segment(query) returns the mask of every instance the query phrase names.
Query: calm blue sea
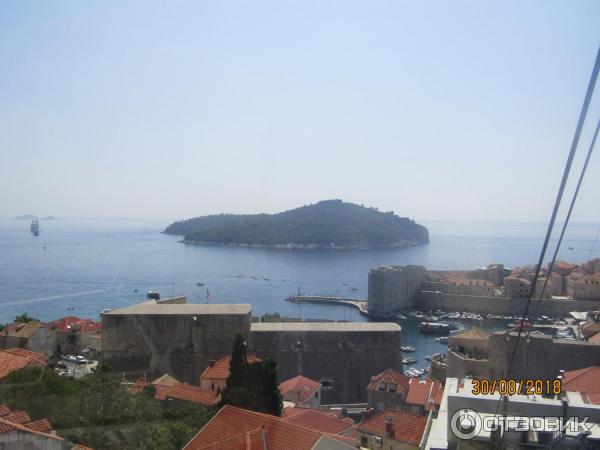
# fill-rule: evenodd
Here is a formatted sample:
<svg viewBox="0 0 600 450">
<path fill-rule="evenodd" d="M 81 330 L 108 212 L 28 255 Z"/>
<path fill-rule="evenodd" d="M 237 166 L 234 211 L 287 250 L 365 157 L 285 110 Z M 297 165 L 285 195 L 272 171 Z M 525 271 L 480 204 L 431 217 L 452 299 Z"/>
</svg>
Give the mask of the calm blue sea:
<svg viewBox="0 0 600 450">
<path fill-rule="evenodd" d="M 163 296 L 186 295 L 190 302 L 252 303 L 255 316 L 271 311 L 294 317 L 365 321 L 355 310 L 347 307 L 288 303 L 284 299 L 300 290 L 304 293 L 345 295 L 358 298 L 366 297 L 368 269 L 380 265 L 421 264 L 431 269 L 470 269 L 492 263 L 503 263 L 508 267 L 536 263 L 545 231 L 545 224 L 444 223 L 440 222 L 423 223 L 429 228 L 431 243 L 425 246 L 403 249 L 368 251 L 293 251 L 201 246 L 187 246 L 178 242 L 180 238 L 159 233 L 170 221 L 162 220 L 70 220 L 42 221 L 40 237 L 30 235 L 28 220 L 0 219 L 0 322 L 9 322 L 19 313 L 26 312 L 43 320 L 69 315 L 96 318 L 103 308 L 117 308 L 143 300 L 147 290 L 158 290 Z M 561 258 L 574 262 L 587 261 L 598 228 L 597 224 L 576 224 L 571 226 L 560 254 Z M 404 341 L 408 344 L 423 344 L 415 326 L 404 324 Z M 600 256 L 600 243 L 591 256 Z M 427 347 L 439 345 L 429 338 Z"/>
</svg>

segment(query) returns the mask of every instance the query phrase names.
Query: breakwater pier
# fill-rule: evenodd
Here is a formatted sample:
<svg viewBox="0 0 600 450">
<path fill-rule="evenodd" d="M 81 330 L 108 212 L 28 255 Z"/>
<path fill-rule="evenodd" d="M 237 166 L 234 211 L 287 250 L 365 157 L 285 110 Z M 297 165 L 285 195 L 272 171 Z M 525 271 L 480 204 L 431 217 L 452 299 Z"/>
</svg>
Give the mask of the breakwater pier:
<svg viewBox="0 0 600 450">
<path fill-rule="evenodd" d="M 335 296 L 304 295 L 294 295 L 287 298 L 286 300 L 292 302 L 324 303 L 327 304 L 338 304 L 346 306 L 351 306 L 357 308 L 361 314 L 368 315 L 367 302 L 366 300 L 362 299 L 347 298 Z"/>
</svg>

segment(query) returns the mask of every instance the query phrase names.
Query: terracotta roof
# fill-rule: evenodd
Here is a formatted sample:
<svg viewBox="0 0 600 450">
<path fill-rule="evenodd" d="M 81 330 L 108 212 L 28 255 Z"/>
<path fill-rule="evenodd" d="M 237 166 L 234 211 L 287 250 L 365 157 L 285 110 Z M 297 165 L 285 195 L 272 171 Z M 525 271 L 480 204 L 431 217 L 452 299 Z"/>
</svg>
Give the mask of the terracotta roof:
<svg viewBox="0 0 600 450">
<path fill-rule="evenodd" d="M 202 404 L 208 406 L 212 406 L 216 404 L 219 399 L 215 391 L 208 389 L 202 389 L 199 387 L 180 383 L 170 384 L 174 378 L 165 379 L 164 376 L 152 382 L 148 382 L 141 379 L 137 381 L 130 389 L 130 393 L 135 394 L 141 393 L 146 386 L 152 385 L 156 390 L 155 398 L 159 400 L 176 399 Z M 169 382 L 169 385 L 159 384 L 156 381 Z"/>
<path fill-rule="evenodd" d="M 357 425 L 356 428 L 359 432 L 366 432 L 384 437 L 386 430 L 386 420 L 391 417 L 392 423 L 392 428 L 394 435 L 393 439 L 397 441 L 413 444 L 419 444 L 423 436 L 425 429 L 427 418 L 422 415 L 394 410 L 385 410 L 369 419 Z"/>
<path fill-rule="evenodd" d="M 422 380 L 415 377 L 410 380 L 408 392 L 405 403 L 413 405 L 423 406 L 426 410 L 430 410 L 440 405 L 441 399 L 443 392 L 443 388 L 440 381 Z"/>
<path fill-rule="evenodd" d="M 282 412 L 282 416 L 284 419 L 292 417 L 296 415 L 304 413 L 308 410 L 317 411 L 322 414 L 326 415 L 333 418 L 342 419 L 341 410 L 317 409 L 313 408 L 299 407 L 284 407 Z"/>
<path fill-rule="evenodd" d="M 581 326 L 581 328 L 582 332 L 585 337 L 589 337 L 592 336 L 597 333 L 600 332 L 600 322 L 589 322 Z"/>
<path fill-rule="evenodd" d="M 279 387 L 281 395 L 284 396 L 290 393 L 298 393 L 299 401 L 307 401 L 314 393 L 320 389 L 321 384 L 318 382 L 301 375 L 295 377 L 280 383 Z"/>
<path fill-rule="evenodd" d="M 283 419 L 285 422 L 290 423 L 321 432 L 333 434 L 337 434 L 353 426 L 353 422 L 349 419 L 345 420 L 335 418 L 314 409 L 308 409 L 302 412 Z"/>
<path fill-rule="evenodd" d="M 263 450 L 263 438 L 267 439 L 269 450 L 310 450 L 321 437 L 323 433 L 288 423 L 283 419 L 269 415 L 246 410 L 226 405 L 200 430 L 183 449 L 190 450 L 210 449 L 215 450 Z M 348 442 L 349 438 L 340 436 L 330 436 L 343 442 Z"/>
<path fill-rule="evenodd" d="M 470 328 L 459 333 L 449 335 L 449 338 L 476 339 L 488 339 L 492 334 L 476 326 Z"/>
<path fill-rule="evenodd" d="M 66 332 L 84 333 L 89 332 L 99 332 L 102 327 L 102 322 L 98 321 L 94 321 L 90 319 L 82 319 L 75 316 L 69 316 L 54 321 L 47 324 L 52 329 L 57 329 Z"/>
<path fill-rule="evenodd" d="M 40 420 L 31 422 L 24 424 L 26 427 L 32 430 L 40 432 L 48 432 L 52 430 L 52 427 L 50 423 L 47 419 L 42 419 Z"/>
<path fill-rule="evenodd" d="M 19 349 L 12 349 L 0 350 L 0 380 L 4 378 L 14 371 L 19 370 L 30 365 L 46 366 L 48 361 L 45 356 L 28 350 L 17 348 Z"/>
<path fill-rule="evenodd" d="M 231 355 L 228 355 L 216 361 L 214 364 L 210 365 L 205 369 L 200 378 L 202 380 L 226 380 L 229 376 L 229 368 L 231 359 Z M 261 359 L 252 355 L 247 355 L 247 363 L 252 363 L 261 361 Z"/>
<path fill-rule="evenodd" d="M 391 368 L 389 368 L 378 374 L 372 377 L 367 389 L 373 391 L 378 391 L 380 387 L 380 383 L 382 382 L 386 384 L 385 391 L 389 390 L 390 383 L 396 384 L 396 391 L 400 394 L 405 393 L 408 388 L 409 384 L 409 379 L 406 375 Z"/>
<path fill-rule="evenodd" d="M 153 381 L 152 380 L 152 384 L 157 385 L 169 386 L 173 386 L 180 383 L 177 379 L 168 374 L 164 374 L 158 378 Z"/>
<path fill-rule="evenodd" d="M 27 412 L 23 411 L 17 411 L 13 412 L 5 405 L 0 405 L 0 434 L 9 432 L 15 430 L 19 430 L 34 434 L 54 438 L 61 440 L 63 439 L 51 434 L 52 428 L 47 419 L 43 419 L 32 422 Z"/>
<path fill-rule="evenodd" d="M 598 332 L 596 333 L 587 339 L 587 342 L 595 344 L 600 344 L 600 332 Z"/>
<path fill-rule="evenodd" d="M 562 387 L 563 391 L 575 391 L 588 394 L 600 394 L 600 366 L 593 366 L 582 369 L 564 372 Z"/>
</svg>

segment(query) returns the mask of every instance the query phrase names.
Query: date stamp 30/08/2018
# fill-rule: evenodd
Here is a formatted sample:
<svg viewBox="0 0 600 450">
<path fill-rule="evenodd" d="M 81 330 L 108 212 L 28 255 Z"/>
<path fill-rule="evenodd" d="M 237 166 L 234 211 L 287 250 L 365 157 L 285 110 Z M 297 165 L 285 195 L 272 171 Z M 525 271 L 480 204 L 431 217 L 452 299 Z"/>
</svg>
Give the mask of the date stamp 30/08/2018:
<svg viewBox="0 0 600 450">
<path fill-rule="evenodd" d="M 549 396 L 560 395 L 562 391 L 562 381 L 559 379 L 523 379 L 519 380 L 513 379 L 472 379 L 472 395 L 490 395 L 495 393 L 501 395 L 515 395 L 519 394 L 528 395 L 536 395 L 540 396 L 545 395 Z"/>
</svg>

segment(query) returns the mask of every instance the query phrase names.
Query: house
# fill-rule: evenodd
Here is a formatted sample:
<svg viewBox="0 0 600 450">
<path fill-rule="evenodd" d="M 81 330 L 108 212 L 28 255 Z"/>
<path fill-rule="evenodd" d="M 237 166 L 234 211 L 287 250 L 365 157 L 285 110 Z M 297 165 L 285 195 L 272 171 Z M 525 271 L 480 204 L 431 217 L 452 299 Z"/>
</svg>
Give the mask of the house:
<svg viewBox="0 0 600 450">
<path fill-rule="evenodd" d="M 36 339 L 36 336 L 40 334 L 40 330 L 44 325 L 36 320 L 31 322 L 16 322 L 9 324 L 0 331 L 0 348 L 29 348 L 28 344 Z"/>
<path fill-rule="evenodd" d="M 90 351 L 89 357 L 94 358 L 98 357 L 101 351 L 101 338 L 102 322 L 89 319 L 83 319 L 73 316 L 69 316 L 47 323 L 48 333 L 54 337 L 54 345 L 52 350 L 62 354 L 80 354 L 84 349 Z"/>
<path fill-rule="evenodd" d="M 419 449 L 424 435 L 428 417 L 410 412 L 387 409 L 357 425 L 355 429 L 358 436 L 361 448 L 370 449 L 400 450 Z"/>
<path fill-rule="evenodd" d="M 404 403 L 408 391 L 409 383 L 409 377 L 391 368 L 389 368 L 372 377 L 370 382 L 367 387 L 369 407 L 381 411 L 387 408 L 391 408 L 400 409 Z"/>
<path fill-rule="evenodd" d="M 63 450 L 67 448 L 64 439 L 58 436 L 52 431 L 52 427 L 47 419 L 32 421 L 27 412 L 23 411 L 11 411 L 6 405 L 0 404 L 0 449 L 33 449 L 56 450 Z"/>
<path fill-rule="evenodd" d="M 48 360 L 45 356 L 25 349 L 17 348 L 0 350 L 0 382 L 11 373 L 29 366 L 47 366 Z"/>
<path fill-rule="evenodd" d="M 138 380 L 130 389 L 130 393 L 135 394 L 142 393 L 147 386 L 153 386 L 155 390 L 155 398 L 162 401 L 189 402 L 200 404 L 209 407 L 216 405 L 220 399 L 220 395 L 215 391 L 181 383 L 169 375 L 166 374 L 151 382 L 142 379 Z"/>
<path fill-rule="evenodd" d="M 219 393 L 225 389 L 227 379 L 229 376 L 229 370 L 231 358 L 231 354 L 215 361 L 210 361 L 208 367 L 203 372 L 200 377 L 200 387 L 203 389 L 210 389 Z M 252 355 L 247 355 L 247 361 L 249 364 L 262 361 L 261 359 Z"/>
<path fill-rule="evenodd" d="M 292 450 L 323 450 L 330 449 L 348 450 L 356 448 L 356 442 L 354 438 L 322 432 L 287 422 L 278 417 L 246 410 L 229 405 L 225 405 L 192 439 L 184 448 L 184 450 L 199 450 L 203 449 L 218 450 L 243 450 L 247 449 Z"/>
<path fill-rule="evenodd" d="M 417 378 L 419 377 L 412 377 L 409 382 L 409 386 L 404 409 L 419 414 L 426 414 L 430 411 L 434 411 L 438 409 L 443 395 L 443 387 L 440 381 L 435 381 Z"/>
<path fill-rule="evenodd" d="M 281 394 L 284 401 L 293 402 L 296 406 L 300 406 L 310 408 L 318 408 L 321 403 L 321 384 L 318 382 L 301 375 L 299 375 L 290 379 L 280 383 L 279 388 Z"/>
</svg>

